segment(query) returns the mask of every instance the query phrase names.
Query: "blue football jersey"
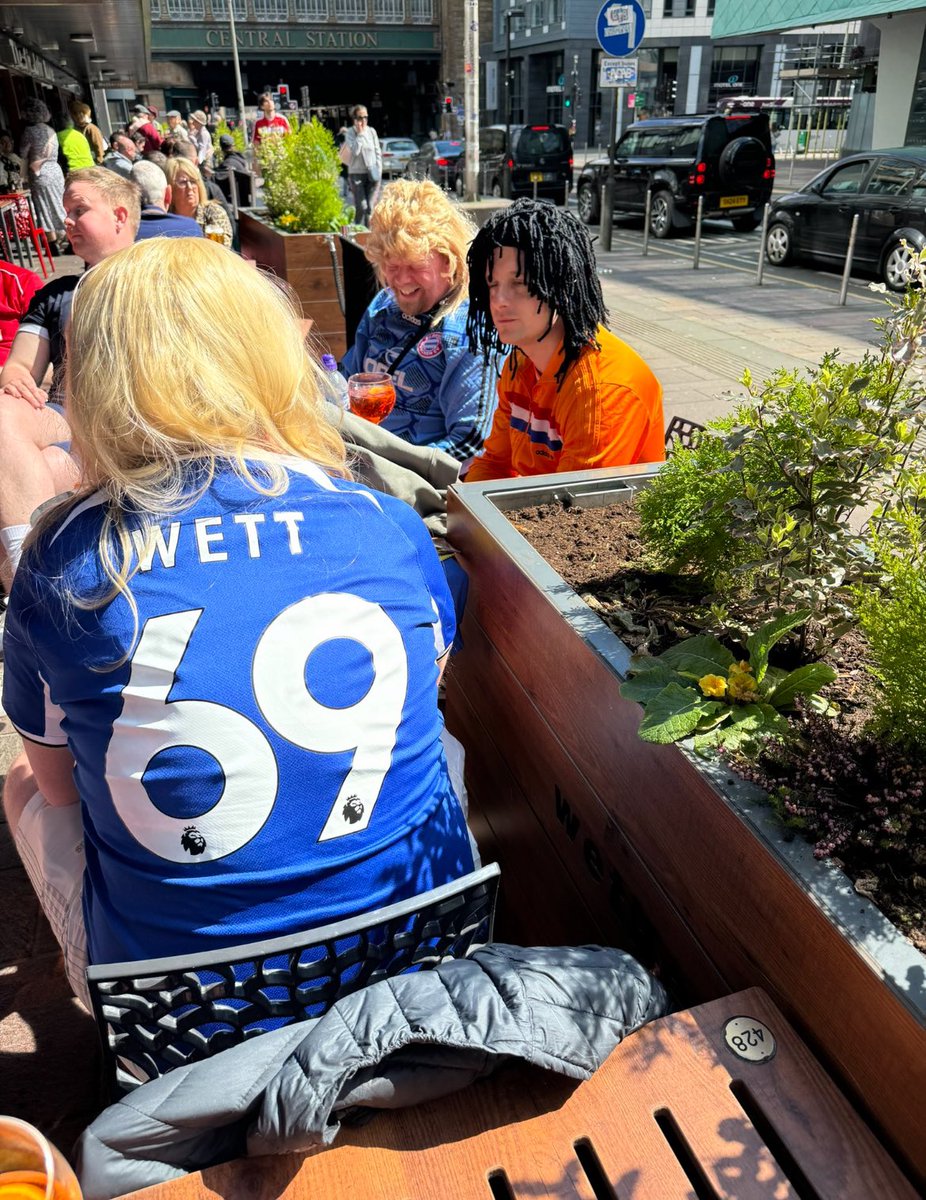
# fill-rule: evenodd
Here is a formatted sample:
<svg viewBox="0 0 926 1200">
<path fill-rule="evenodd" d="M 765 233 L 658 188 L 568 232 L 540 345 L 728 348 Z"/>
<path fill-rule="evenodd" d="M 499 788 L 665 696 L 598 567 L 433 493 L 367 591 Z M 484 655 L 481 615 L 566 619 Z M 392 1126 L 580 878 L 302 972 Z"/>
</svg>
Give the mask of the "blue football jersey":
<svg viewBox="0 0 926 1200">
<path fill-rule="evenodd" d="M 139 618 L 122 595 L 95 608 L 74 602 L 108 589 L 96 548 L 105 510 L 101 495 L 84 500 L 26 552 L 9 601 L 3 707 L 24 738 L 71 748 L 81 801 L 87 861 L 83 899 L 91 963 L 211 950 L 318 925 L 419 893 L 473 869 L 465 820 L 449 780 L 440 739 L 442 723 L 436 702 L 438 660 L 453 640 L 454 620 L 449 592 L 425 527 L 410 506 L 352 482 L 333 480 L 312 464 L 286 459 L 290 485 L 282 496 L 263 496 L 229 468 L 185 511 L 132 531 L 137 570 L 129 581 Z"/>
</svg>

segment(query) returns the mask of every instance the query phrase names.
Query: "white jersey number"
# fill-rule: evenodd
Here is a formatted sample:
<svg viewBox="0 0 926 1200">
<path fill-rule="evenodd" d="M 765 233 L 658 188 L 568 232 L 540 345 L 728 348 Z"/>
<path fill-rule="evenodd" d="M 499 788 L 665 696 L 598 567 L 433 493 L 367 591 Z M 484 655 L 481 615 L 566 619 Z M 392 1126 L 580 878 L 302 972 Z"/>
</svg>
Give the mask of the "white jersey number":
<svg viewBox="0 0 926 1200">
<path fill-rule="evenodd" d="M 238 711 L 207 700 L 168 700 L 178 670 L 203 609 L 196 609 L 149 618 L 131 660 L 130 678 L 123 692 L 123 710 L 114 724 L 106 762 L 106 774 L 116 812 L 133 837 L 155 855 L 172 862 L 212 861 L 237 851 L 255 837 L 269 817 L 277 798 L 278 768 L 269 740 L 257 725 Z M 301 748 L 321 753 L 354 751 L 353 760 L 318 839 L 326 840 L 366 830 L 389 767 L 407 691 L 408 665 L 401 633 L 381 607 L 349 593 L 332 593 L 304 598 L 279 614 L 265 629 L 255 648 L 251 678 L 255 699 L 267 723 L 281 736 Z M 178 745 L 202 750 L 216 759 L 225 777 L 222 794 L 210 810 L 192 819 L 168 816 L 152 802 L 142 781 L 154 757 Z M 312 652 L 327 641 L 344 638 L 363 645 L 372 657 L 373 680 L 366 694 L 354 704 L 337 709 L 323 705 L 306 689 L 305 667 Z"/>
</svg>

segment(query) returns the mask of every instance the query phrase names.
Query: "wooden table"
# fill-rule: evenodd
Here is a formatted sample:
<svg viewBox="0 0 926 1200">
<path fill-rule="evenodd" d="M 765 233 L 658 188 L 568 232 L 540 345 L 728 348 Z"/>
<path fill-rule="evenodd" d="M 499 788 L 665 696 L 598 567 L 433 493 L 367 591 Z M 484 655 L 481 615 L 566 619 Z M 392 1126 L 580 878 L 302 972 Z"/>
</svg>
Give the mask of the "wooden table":
<svg viewBox="0 0 926 1200">
<path fill-rule="evenodd" d="M 622 1043 L 591 1080 L 580 1085 L 532 1068 L 514 1068 L 444 1099 L 399 1112 L 382 1114 L 361 1128 L 343 1128 L 333 1148 L 308 1158 L 294 1155 L 237 1161 L 132 1194 L 140 1200 L 336 1200 L 494 1200 L 561 1198 L 583 1200 L 787 1200 L 914 1200 L 917 1194 L 773 1004 L 759 989 L 751 989 L 654 1022 Z"/>
</svg>

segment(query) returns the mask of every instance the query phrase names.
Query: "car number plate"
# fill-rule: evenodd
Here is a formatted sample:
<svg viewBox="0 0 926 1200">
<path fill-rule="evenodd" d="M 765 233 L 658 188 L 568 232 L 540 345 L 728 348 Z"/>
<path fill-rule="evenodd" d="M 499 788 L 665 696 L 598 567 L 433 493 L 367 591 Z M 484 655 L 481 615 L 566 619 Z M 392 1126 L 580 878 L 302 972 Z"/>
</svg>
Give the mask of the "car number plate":
<svg viewBox="0 0 926 1200">
<path fill-rule="evenodd" d="M 720 202 L 720 208 L 724 209 L 728 208 L 743 207 L 749 204 L 748 196 L 743 195 L 737 196 L 721 197 Z"/>
<path fill-rule="evenodd" d="M 545 179 L 545 174 L 542 172 L 532 171 L 530 174 L 530 183 L 542 183 Z"/>
</svg>

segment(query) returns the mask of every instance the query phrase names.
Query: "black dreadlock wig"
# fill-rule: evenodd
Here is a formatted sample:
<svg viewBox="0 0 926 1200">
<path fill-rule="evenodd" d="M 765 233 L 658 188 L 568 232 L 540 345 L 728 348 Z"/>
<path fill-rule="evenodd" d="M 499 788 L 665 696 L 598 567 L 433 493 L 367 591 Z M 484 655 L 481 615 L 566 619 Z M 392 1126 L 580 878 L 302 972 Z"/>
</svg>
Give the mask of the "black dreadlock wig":
<svg viewBox="0 0 926 1200">
<path fill-rule="evenodd" d="M 475 236 L 468 251 L 469 283 L 469 312 L 466 331 L 474 352 L 499 353 L 503 348 L 490 315 L 489 286 L 497 248 L 512 247 L 518 251 L 519 271 L 530 294 L 551 308 L 551 323 L 555 314 L 561 318 L 564 330 L 563 361 L 555 376 L 560 387 L 569 369 L 586 346 L 599 347 L 596 337 L 598 327 L 608 322 L 590 236 L 584 226 L 566 210 L 547 203 L 522 198 L 493 215 Z"/>
</svg>

